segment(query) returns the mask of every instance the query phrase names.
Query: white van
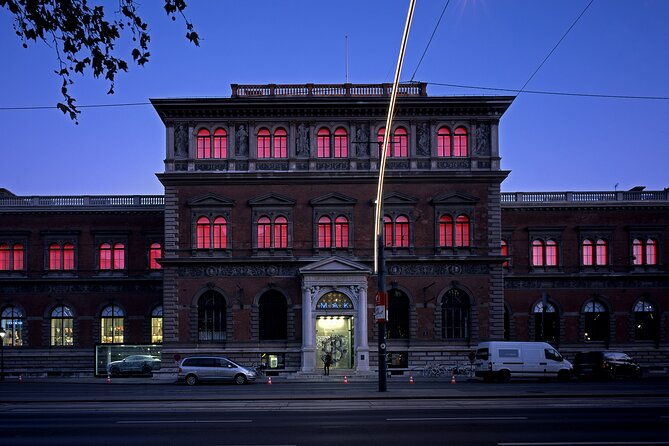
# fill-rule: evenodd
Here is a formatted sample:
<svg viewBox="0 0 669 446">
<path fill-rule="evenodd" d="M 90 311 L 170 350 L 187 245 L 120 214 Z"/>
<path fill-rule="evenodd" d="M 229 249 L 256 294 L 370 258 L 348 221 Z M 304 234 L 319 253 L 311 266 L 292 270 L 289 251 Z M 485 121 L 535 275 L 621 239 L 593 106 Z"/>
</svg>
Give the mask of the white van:
<svg viewBox="0 0 669 446">
<path fill-rule="evenodd" d="M 561 354 L 549 344 L 544 342 L 525 342 L 492 341 L 479 343 L 476 352 L 476 364 L 475 375 L 487 381 L 499 380 L 504 383 L 513 377 L 534 378 L 556 378 L 567 381 L 572 376 L 572 364 L 563 358 Z"/>
</svg>

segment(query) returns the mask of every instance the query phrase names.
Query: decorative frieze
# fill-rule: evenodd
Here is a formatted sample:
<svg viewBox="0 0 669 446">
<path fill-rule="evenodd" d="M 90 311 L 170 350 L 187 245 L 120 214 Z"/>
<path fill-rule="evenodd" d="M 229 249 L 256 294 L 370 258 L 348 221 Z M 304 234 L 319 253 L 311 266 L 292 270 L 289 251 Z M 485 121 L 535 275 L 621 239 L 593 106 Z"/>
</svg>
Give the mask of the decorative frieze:
<svg viewBox="0 0 669 446">
<path fill-rule="evenodd" d="M 558 279 L 549 278 L 544 279 L 538 278 L 533 280 L 529 279 L 511 278 L 505 277 L 505 289 L 577 289 L 581 288 L 590 289 L 636 288 L 634 289 L 655 288 L 665 288 L 669 286 L 669 279 L 657 278 L 613 277 L 601 278 L 592 278 L 584 277 L 580 278 Z"/>
<path fill-rule="evenodd" d="M 208 266 L 200 266 L 182 267 L 178 268 L 178 276 L 184 278 L 213 277 L 258 277 L 271 276 L 294 277 L 298 275 L 298 266 L 255 265 L 210 265 Z"/>
</svg>

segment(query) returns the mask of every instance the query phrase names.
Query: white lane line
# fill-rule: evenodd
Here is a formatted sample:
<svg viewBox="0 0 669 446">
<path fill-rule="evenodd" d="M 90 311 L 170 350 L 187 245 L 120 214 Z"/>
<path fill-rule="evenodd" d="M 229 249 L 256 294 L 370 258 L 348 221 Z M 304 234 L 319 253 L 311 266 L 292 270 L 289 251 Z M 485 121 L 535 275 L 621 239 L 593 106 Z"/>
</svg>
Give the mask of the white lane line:
<svg viewBox="0 0 669 446">
<path fill-rule="evenodd" d="M 658 442 L 652 441 L 632 441 L 614 442 L 608 441 L 606 442 L 529 442 L 531 443 L 523 442 L 497 443 L 498 446 L 634 446 L 657 445 L 669 445 L 669 442 L 665 441 Z"/>
<path fill-rule="evenodd" d="M 125 420 L 117 421 L 116 424 L 186 424 L 193 423 L 191 424 L 206 423 L 250 423 L 253 421 L 249 419 L 242 419 L 238 420 L 143 420 Z"/>
<path fill-rule="evenodd" d="M 416 417 L 412 418 L 389 418 L 385 421 L 487 421 L 510 420 L 527 420 L 529 417 Z"/>
</svg>

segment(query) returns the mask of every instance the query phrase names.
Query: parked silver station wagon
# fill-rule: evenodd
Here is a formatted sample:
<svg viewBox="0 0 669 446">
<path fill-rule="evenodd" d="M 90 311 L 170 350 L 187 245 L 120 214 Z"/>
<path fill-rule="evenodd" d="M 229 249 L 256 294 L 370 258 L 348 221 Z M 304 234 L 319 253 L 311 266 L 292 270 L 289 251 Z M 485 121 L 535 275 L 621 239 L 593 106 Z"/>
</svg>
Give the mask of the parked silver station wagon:
<svg viewBox="0 0 669 446">
<path fill-rule="evenodd" d="M 201 381 L 229 381 L 239 385 L 256 380 L 256 371 L 250 368 L 244 367 L 225 357 L 199 356 L 201 357 L 190 357 L 183 359 L 179 365 L 178 376 L 178 381 L 183 381 L 192 386 Z"/>
</svg>

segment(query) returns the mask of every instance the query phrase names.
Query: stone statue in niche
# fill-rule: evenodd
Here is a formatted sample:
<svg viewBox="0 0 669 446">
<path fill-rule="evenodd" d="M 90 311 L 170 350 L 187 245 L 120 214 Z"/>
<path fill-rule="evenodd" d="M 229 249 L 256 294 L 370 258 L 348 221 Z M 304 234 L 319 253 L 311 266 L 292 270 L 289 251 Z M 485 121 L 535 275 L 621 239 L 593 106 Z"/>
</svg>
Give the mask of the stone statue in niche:
<svg viewBox="0 0 669 446">
<path fill-rule="evenodd" d="M 480 155 L 486 155 L 490 154 L 490 124 L 479 122 L 477 126 L 475 133 L 476 139 L 475 154 Z"/>
<path fill-rule="evenodd" d="M 369 156 L 369 133 L 367 127 L 363 125 L 358 125 L 356 129 L 355 135 L 355 139 L 356 155 L 359 157 L 364 157 Z"/>
<path fill-rule="evenodd" d="M 236 155 L 241 156 L 248 156 L 248 132 L 245 125 L 242 124 L 237 127 L 235 135 L 236 143 Z"/>
<path fill-rule="evenodd" d="M 303 123 L 298 125 L 297 134 L 296 150 L 298 156 L 308 156 L 310 152 L 309 134 L 309 130 L 308 126 Z"/>
<path fill-rule="evenodd" d="M 189 140 L 188 131 L 188 123 L 179 122 L 175 123 L 174 130 L 174 152 L 175 158 L 188 158 L 188 144 Z"/>
<path fill-rule="evenodd" d="M 417 134 L 417 154 L 421 156 L 430 156 L 430 134 L 429 127 L 427 123 L 423 123 L 417 127 Z"/>
</svg>

